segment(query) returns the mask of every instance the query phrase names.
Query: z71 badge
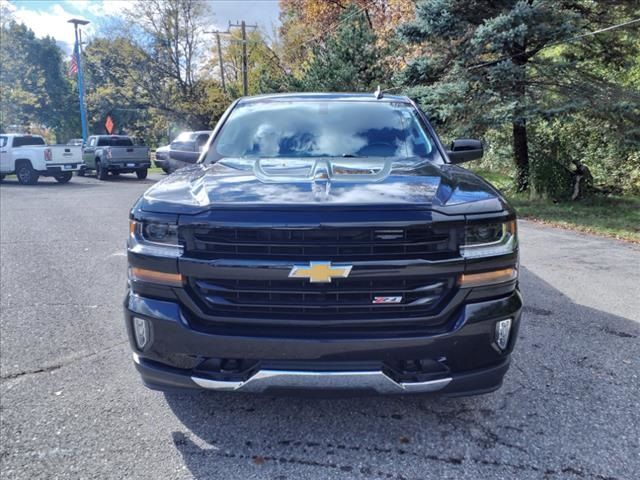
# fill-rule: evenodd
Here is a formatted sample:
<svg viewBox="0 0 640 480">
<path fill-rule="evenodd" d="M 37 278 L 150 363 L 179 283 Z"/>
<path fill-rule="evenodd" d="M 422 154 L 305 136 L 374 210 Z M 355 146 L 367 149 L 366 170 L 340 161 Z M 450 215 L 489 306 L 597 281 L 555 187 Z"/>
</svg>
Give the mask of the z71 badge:
<svg viewBox="0 0 640 480">
<path fill-rule="evenodd" d="M 403 297 L 401 296 L 376 296 L 375 298 L 374 296 L 372 303 L 375 304 L 394 304 L 401 303 Z"/>
</svg>

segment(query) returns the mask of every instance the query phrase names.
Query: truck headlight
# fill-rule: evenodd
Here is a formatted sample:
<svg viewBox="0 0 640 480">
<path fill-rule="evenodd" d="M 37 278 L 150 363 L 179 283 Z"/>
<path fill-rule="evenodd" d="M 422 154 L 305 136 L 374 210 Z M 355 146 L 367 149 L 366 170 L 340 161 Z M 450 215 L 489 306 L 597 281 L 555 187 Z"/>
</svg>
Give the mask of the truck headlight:
<svg viewBox="0 0 640 480">
<path fill-rule="evenodd" d="M 504 255 L 514 252 L 517 246 L 517 224 L 515 220 L 510 220 L 512 221 L 487 224 L 470 225 L 465 228 L 465 240 L 460 249 L 462 256 L 466 258 L 474 258 Z"/>
<path fill-rule="evenodd" d="M 150 221 L 141 221 L 130 220 L 130 231 L 128 247 L 132 252 L 153 256 L 168 257 L 178 257 L 182 255 L 183 251 L 183 247 L 179 244 L 178 233 L 178 226 L 174 224 Z"/>
</svg>

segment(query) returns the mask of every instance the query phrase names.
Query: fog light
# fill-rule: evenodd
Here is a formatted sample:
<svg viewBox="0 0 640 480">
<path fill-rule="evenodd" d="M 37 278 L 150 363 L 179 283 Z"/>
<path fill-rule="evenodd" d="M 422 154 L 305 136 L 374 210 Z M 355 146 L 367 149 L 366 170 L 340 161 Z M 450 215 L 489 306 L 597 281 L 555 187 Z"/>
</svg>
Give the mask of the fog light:
<svg viewBox="0 0 640 480">
<path fill-rule="evenodd" d="M 149 340 L 149 326 L 147 320 L 136 317 L 133 318 L 134 330 L 136 344 L 141 351 L 144 347 L 148 344 Z"/>
<path fill-rule="evenodd" d="M 508 344 L 509 340 L 512 318 L 503 320 L 496 322 L 495 337 L 496 343 L 501 350 L 505 350 Z"/>
</svg>

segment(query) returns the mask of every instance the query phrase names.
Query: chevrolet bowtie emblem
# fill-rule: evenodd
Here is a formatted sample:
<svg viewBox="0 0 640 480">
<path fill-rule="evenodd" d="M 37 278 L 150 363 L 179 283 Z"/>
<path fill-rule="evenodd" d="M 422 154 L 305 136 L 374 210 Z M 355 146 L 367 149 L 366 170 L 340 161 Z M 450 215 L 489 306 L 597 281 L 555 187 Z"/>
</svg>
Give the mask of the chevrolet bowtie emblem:
<svg viewBox="0 0 640 480">
<path fill-rule="evenodd" d="M 330 283 L 333 278 L 347 278 L 352 268 L 352 265 L 332 265 L 331 262 L 310 262 L 309 265 L 294 265 L 289 274 L 289 278 L 308 278 L 311 283 Z"/>
</svg>

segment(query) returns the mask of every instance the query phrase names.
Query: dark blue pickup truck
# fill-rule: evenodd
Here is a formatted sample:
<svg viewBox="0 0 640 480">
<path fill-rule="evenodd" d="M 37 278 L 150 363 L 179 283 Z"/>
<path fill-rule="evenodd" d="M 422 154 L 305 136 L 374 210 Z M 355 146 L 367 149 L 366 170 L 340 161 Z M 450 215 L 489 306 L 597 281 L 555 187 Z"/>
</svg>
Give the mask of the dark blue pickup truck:
<svg viewBox="0 0 640 480">
<path fill-rule="evenodd" d="M 243 98 L 233 103 L 218 123 L 199 162 L 170 175 L 149 189 L 131 209 L 128 248 L 129 276 L 124 315 L 136 365 L 146 386 L 156 389 L 184 388 L 267 393 L 435 393 L 452 396 L 490 392 L 500 387 L 516 340 L 522 305 L 518 284 L 518 248 L 515 212 L 489 183 L 454 164 L 482 157 L 482 143 L 461 138 L 445 149 L 422 111 L 408 97 L 358 94 L 286 94 Z"/>
</svg>

